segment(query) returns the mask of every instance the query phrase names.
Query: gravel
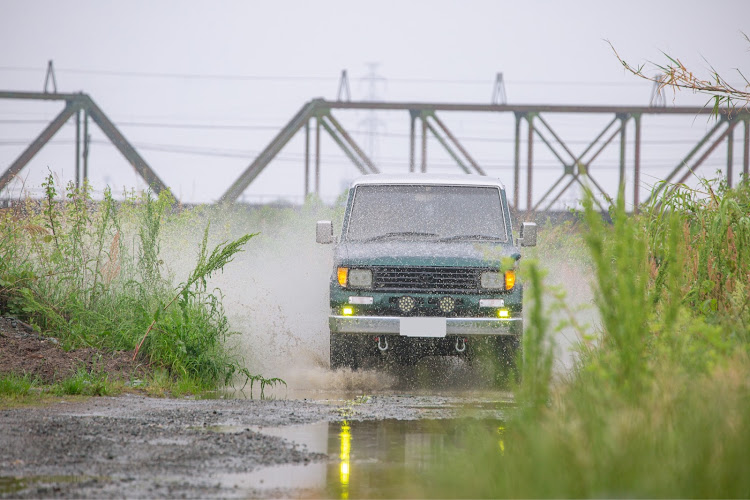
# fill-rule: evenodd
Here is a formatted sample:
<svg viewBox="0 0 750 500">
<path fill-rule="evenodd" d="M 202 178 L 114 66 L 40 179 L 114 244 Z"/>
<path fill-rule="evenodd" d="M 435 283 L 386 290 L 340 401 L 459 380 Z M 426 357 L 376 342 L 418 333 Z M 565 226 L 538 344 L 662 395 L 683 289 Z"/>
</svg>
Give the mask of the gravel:
<svg viewBox="0 0 750 500">
<path fill-rule="evenodd" d="M 279 400 L 219 399 L 207 400 L 150 398 L 134 395 L 94 398 L 72 402 L 61 401 L 47 407 L 30 407 L 0 410 L 0 497 L 24 498 L 169 497 L 192 498 L 250 496 L 288 496 L 293 492 L 261 490 L 239 491 L 223 478 L 274 465 L 303 465 L 328 460 L 327 456 L 281 438 L 257 432 L 258 427 L 276 427 L 325 421 L 391 419 L 451 418 L 466 414 L 466 405 L 470 403 L 478 416 L 489 411 L 497 418 L 497 395 L 483 407 L 482 398 L 475 394 L 446 396 L 410 394 L 385 394 L 357 397 L 340 394 L 325 399 Z"/>
</svg>

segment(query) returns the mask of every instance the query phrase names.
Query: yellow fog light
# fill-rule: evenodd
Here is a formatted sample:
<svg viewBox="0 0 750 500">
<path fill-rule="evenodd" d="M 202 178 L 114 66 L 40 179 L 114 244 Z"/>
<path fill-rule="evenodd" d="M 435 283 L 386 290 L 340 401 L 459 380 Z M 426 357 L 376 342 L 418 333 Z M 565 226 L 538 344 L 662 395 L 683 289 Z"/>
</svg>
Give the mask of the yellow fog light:
<svg viewBox="0 0 750 500">
<path fill-rule="evenodd" d="M 413 297 L 407 296 L 402 296 L 397 300 L 397 304 L 400 310 L 403 314 L 407 314 L 413 311 L 417 305 L 417 301 Z"/>
<path fill-rule="evenodd" d="M 337 270 L 337 279 L 340 286 L 345 287 L 346 287 L 347 283 L 348 275 L 348 268 L 343 267 L 339 267 Z"/>
<path fill-rule="evenodd" d="M 512 289 L 514 287 L 516 279 L 516 274 L 514 270 L 510 270 L 505 272 L 505 289 L 508 290 Z"/>
<path fill-rule="evenodd" d="M 510 313 L 508 309 L 499 309 L 497 313 L 499 318 L 508 318 L 510 317 Z"/>
<path fill-rule="evenodd" d="M 455 309 L 456 301 L 453 297 L 443 296 L 438 301 L 438 306 L 441 312 L 447 314 L 451 312 Z"/>
<path fill-rule="evenodd" d="M 345 316 L 350 316 L 354 314 L 354 310 L 353 307 L 347 306 L 346 306 L 342 308 L 342 314 Z"/>
</svg>

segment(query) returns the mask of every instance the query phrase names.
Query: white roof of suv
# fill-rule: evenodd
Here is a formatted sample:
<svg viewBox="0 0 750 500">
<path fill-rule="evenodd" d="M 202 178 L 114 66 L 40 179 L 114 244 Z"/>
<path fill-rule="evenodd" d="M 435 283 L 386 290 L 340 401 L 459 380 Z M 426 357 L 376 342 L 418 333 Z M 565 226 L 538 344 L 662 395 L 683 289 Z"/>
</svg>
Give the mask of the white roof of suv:
<svg viewBox="0 0 750 500">
<path fill-rule="evenodd" d="M 352 182 L 351 187 L 365 184 L 369 185 L 374 184 L 388 185 L 393 184 L 416 185 L 448 185 L 471 186 L 489 186 L 498 187 L 504 190 L 505 186 L 499 179 L 491 177 L 468 174 L 441 175 L 420 173 L 413 173 L 411 174 L 374 174 L 362 176 L 357 178 Z"/>
</svg>

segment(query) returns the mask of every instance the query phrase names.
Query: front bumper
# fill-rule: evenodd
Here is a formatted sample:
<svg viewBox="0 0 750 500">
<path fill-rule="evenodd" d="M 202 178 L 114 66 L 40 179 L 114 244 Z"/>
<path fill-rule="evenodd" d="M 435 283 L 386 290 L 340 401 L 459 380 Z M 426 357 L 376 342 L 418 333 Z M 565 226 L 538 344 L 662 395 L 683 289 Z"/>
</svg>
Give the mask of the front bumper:
<svg viewBox="0 0 750 500">
<path fill-rule="evenodd" d="M 448 317 L 446 321 L 446 335 L 516 335 L 521 333 L 522 321 L 521 317 L 503 319 L 493 318 L 454 318 Z M 400 335 L 400 317 L 386 316 L 329 316 L 329 325 L 331 333 Z"/>
</svg>

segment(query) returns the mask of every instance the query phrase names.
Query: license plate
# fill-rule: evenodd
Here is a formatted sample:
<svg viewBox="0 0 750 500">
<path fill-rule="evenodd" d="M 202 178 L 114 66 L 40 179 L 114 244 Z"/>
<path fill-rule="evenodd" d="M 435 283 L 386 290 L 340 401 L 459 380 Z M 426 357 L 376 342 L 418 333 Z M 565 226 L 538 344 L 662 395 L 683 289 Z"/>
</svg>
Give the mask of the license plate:
<svg viewBox="0 0 750 500">
<path fill-rule="evenodd" d="M 400 319 L 400 335 L 410 337 L 445 337 L 447 332 L 447 323 L 445 318 L 437 317 L 408 317 Z"/>
</svg>

